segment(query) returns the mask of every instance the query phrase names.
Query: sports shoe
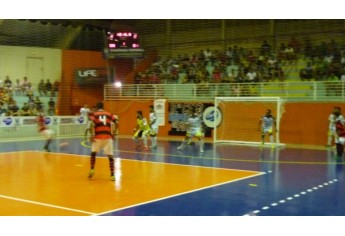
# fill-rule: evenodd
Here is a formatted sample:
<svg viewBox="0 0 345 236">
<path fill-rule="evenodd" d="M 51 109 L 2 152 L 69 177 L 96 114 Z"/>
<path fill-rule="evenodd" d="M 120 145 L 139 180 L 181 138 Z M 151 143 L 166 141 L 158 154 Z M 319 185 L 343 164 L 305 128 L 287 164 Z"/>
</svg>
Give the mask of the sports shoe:
<svg viewBox="0 0 345 236">
<path fill-rule="evenodd" d="M 176 148 L 179 150 L 181 150 L 185 147 L 181 145 Z"/>
<path fill-rule="evenodd" d="M 89 172 L 88 178 L 92 178 L 94 174 L 94 169 L 91 169 Z"/>
<path fill-rule="evenodd" d="M 115 181 L 115 176 L 113 175 L 111 175 L 110 179 L 112 180 L 110 181 Z"/>
<path fill-rule="evenodd" d="M 43 149 L 47 152 L 51 152 L 49 148 L 47 147 L 46 147 Z"/>
<path fill-rule="evenodd" d="M 200 149 L 200 153 L 203 153 L 205 151 L 202 149 Z"/>
</svg>

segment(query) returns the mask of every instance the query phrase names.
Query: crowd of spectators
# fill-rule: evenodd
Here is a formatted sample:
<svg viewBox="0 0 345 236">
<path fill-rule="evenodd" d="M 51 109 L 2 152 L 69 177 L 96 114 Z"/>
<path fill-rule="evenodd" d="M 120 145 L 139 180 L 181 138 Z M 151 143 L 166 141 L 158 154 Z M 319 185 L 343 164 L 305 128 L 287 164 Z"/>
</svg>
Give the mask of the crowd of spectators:
<svg viewBox="0 0 345 236">
<path fill-rule="evenodd" d="M 230 46 L 226 51 L 205 49 L 191 55 L 186 54 L 168 58 L 161 58 L 152 64 L 151 67 L 144 72 L 135 74 L 134 83 L 139 84 L 174 83 L 193 83 L 197 84 L 206 82 L 211 83 L 228 83 L 284 81 L 285 77 L 282 67 L 283 63 L 291 63 L 297 58 L 293 49 L 290 49 L 285 52 L 281 51 L 278 56 L 273 52 L 270 44 L 265 40 L 262 44 L 260 49 L 256 51 L 237 46 Z"/>
<path fill-rule="evenodd" d="M 55 103 L 54 98 L 59 88 L 59 83 L 60 82 L 56 81 L 52 84 L 47 78 L 46 83 L 43 79 L 38 85 L 37 91 L 33 87 L 33 86 L 27 77 L 23 77 L 21 82 L 18 78 L 13 84 L 9 75 L 3 81 L 0 77 L 0 116 L 36 116 L 38 111 L 45 111 L 49 115 L 55 115 Z M 47 104 L 43 104 L 41 97 L 51 97 Z M 18 100 L 23 101 L 23 97 L 28 99 L 21 104 L 18 104 Z"/>
<path fill-rule="evenodd" d="M 313 45 L 312 40 L 306 39 L 303 43 L 294 37 L 291 37 L 286 44 L 281 42 L 275 51 L 266 39 L 261 44 L 260 48 L 255 50 L 237 46 L 230 46 L 226 51 L 205 49 L 191 55 L 187 54 L 171 57 L 161 58 L 156 61 L 144 72 L 138 72 L 134 78 L 134 84 L 141 84 L 174 83 L 237 83 L 264 82 L 277 81 L 282 82 L 287 79 L 282 66 L 292 65 L 299 70 L 299 79 L 303 81 L 307 80 L 326 81 L 336 76 L 336 80 L 345 80 L 345 46 L 341 47 L 333 38 L 327 43 L 323 41 L 319 44 Z M 305 68 L 298 68 L 297 64 L 299 60 L 306 63 Z"/>
<path fill-rule="evenodd" d="M 324 41 L 317 45 L 313 45 L 310 40 L 306 40 L 304 44 L 304 58 L 307 63 L 305 67 L 300 70 L 300 77 L 302 81 L 312 80 L 319 81 L 345 81 L 345 48 L 343 45 L 342 47 L 332 38 L 328 44 Z"/>
</svg>

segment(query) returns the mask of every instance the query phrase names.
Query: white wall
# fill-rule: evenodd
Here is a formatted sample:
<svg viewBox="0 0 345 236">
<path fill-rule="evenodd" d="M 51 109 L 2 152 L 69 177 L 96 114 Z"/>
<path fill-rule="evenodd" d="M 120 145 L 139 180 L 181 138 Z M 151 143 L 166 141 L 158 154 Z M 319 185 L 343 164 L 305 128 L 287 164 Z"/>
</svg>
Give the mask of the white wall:
<svg viewBox="0 0 345 236">
<path fill-rule="evenodd" d="M 59 49 L 42 48 L 34 47 L 7 46 L 0 45 L 0 77 L 3 81 L 8 74 L 13 84 L 17 78 L 22 81 L 23 77 L 27 76 L 29 81 L 34 85 L 37 85 L 41 78 L 38 78 L 41 76 L 31 76 L 31 79 L 27 74 L 30 70 L 29 66 L 36 63 L 35 61 L 37 61 L 39 65 L 42 64 L 41 74 L 44 80 L 49 79 L 52 83 L 56 80 L 60 80 L 62 71 L 61 70 L 62 51 Z"/>
</svg>

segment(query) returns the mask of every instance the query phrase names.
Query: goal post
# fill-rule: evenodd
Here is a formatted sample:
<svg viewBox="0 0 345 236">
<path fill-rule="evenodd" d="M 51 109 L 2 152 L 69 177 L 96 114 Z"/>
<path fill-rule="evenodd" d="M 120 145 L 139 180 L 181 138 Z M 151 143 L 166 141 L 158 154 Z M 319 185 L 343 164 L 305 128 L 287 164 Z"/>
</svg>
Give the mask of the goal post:
<svg viewBox="0 0 345 236">
<path fill-rule="evenodd" d="M 221 113 L 222 120 L 219 124 L 214 126 L 214 130 L 213 137 L 214 143 L 229 143 L 247 145 L 261 145 L 261 127 L 259 127 L 259 121 L 265 114 L 268 109 L 272 110 L 272 115 L 276 121 L 276 130 L 278 131 L 273 133 L 274 139 L 274 144 L 277 146 L 283 146 L 284 144 L 280 143 L 280 122 L 283 111 L 284 113 L 283 104 L 283 100 L 279 97 L 215 97 L 214 104 L 214 114 Z M 267 134 L 265 137 L 265 144 L 267 145 L 271 144 Z"/>
</svg>

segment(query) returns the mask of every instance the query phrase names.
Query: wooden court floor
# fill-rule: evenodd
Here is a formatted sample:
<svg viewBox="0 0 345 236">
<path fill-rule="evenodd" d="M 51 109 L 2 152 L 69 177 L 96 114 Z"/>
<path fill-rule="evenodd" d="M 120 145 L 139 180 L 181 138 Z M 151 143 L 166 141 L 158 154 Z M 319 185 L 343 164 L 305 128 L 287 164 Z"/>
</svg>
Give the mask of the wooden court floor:
<svg viewBox="0 0 345 236">
<path fill-rule="evenodd" d="M 331 150 L 322 149 L 276 148 L 278 149 L 224 145 L 205 144 L 205 153 L 200 154 L 195 144 L 181 151 L 176 149 L 180 142 L 170 141 L 160 141 L 157 150 L 144 151 L 135 149 L 131 139 L 120 138 L 116 141 L 115 164 L 116 181 L 110 181 L 109 174 L 108 159 L 101 153 L 97 158 L 94 178 L 89 180 L 87 176 L 89 168 L 89 145 L 77 138 L 54 140 L 51 154 L 41 151 L 42 140 L 24 141 L 13 143 L 0 142 L 0 216 L 83 216 L 102 215 L 106 216 L 189 215 L 193 216 L 202 215 L 210 216 L 225 215 L 230 216 L 253 215 L 345 215 L 345 204 L 342 204 L 345 194 L 344 187 L 343 160 L 335 161 Z M 69 145 L 60 146 L 61 142 Z"/>
</svg>

